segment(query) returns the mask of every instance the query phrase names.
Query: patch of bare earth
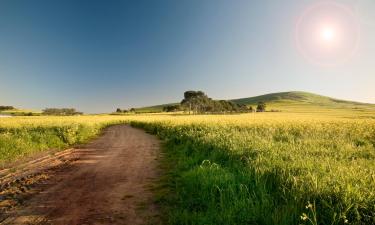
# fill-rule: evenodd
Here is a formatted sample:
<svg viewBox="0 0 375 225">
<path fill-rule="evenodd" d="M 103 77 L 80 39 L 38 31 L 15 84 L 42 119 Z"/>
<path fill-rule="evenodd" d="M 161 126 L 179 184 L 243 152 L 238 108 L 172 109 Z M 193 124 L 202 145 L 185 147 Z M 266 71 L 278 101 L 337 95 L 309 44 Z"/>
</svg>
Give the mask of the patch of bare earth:
<svg viewBox="0 0 375 225">
<path fill-rule="evenodd" d="M 127 224 L 131 225 L 146 224 L 160 224 L 157 205 L 153 202 L 153 195 L 150 189 L 158 178 L 159 174 L 157 159 L 160 153 L 160 144 L 157 138 L 142 131 L 126 125 L 117 125 L 106 129 L 103 135 L 94 141 L 78 149 L 73 149 L 62 159 L 56 159 L 45 160 L 44 164 L 32 169 L 33 173 L 25 167 L 22 172 L 25 176 L 17 174 L 19 178 L 3 186 L 0 192 L 0 211 L 3 215 L 1 224 L 52 224 L 56 225 L 101 224 Z M 8 175 L 7 180 L 16 175 Z M 51 167 L 51 163 L 57 164 Z"/>
</svg>

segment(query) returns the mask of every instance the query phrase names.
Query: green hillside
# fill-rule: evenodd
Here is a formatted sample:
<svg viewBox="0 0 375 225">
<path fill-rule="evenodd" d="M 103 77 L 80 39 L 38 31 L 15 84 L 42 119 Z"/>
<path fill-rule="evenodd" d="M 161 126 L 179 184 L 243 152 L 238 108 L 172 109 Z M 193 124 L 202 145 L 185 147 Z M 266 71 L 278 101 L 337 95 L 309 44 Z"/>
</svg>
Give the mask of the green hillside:
<svg viewBox="0 0 375 225">
<path fill-rule="evenodd" d="M 241 104 L 245 104 L 250 105 L 256 104 L 261 101 L 268 103 L 288 103 L 295 102 L 321 105 L 332 106 L 336 104 L 356 105 L 362 106 L 366 105 L 368 106 L 372 104 L 361 103 L 350 101 L 341 100 L 328 97 L 311 93 L 298 91 L 294 91 L 290 92 L 283 92 L 267 94 L 253 97 L 237 99 L 231 101 Z"/>
<path fill-rule="evenodd" d="M 318 112 L 322 110 L 324 111 L 331 110 L 342 110 L 365 111 L 370 111 L 370 112 L 375 110 L 375 104 L 370 104 L 350 101 L 342 100 L 324 96 L 306 92 L 295 91 L 291 92 L 286 92 L 274 93 L 263 95 L 247 98 L 235 99 L 231 101 L 241 104 L 254 105 L 261 101 L 266 102 L 269 110 L 273 109 L 275 110 L 300 112 L 301 111 L 314 111 Z"/>
<path fill-rule="evenodd" d="M 169 103 L 171 104 L 166 104 L 151 106 L 147 107 L 135 108 L 136 112 L 141 113 L 158 113 L 163 112 L 163 108 L 167 106 L 176 105 L 178 105 L 178 103 Z"/>
<path fill-rule="evenodd" d="M 267 94 L 253 97 L 236 99 L 230 100 L 236 103 L 241 104 L 256 106 L 258 102 L 265 102 L 267 105 L 267 110 L 272 110 L 290 112 L 328 112 L 333 111 L 336 113 L 341 111 L 350 112 L 360 112 L 370 114 L 375 117 L 375 104 L 371 104 L 349 101 L 337 99 L 307 92 L 295 91 L 290 92 L 283 92 Z M 159 105 L 135 109 L 139 112 L 161 112 L 164 106 L 176 104 L 178 103 L 173 103 L 169 104 Z"/>
</svg>

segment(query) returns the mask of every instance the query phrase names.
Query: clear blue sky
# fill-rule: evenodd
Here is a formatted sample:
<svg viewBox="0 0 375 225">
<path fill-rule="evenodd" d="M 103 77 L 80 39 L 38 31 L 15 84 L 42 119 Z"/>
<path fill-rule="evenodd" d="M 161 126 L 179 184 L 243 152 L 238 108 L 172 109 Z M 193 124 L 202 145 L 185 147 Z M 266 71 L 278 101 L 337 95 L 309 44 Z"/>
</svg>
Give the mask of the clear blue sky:
<svg viewBox="0 0 375 225">
<path fill-rule="evenodd" d="M 1 0 L 0 5 L 0 105 L 12 105 L 23 108 L 41 109 L 47 107 L 73 107 L 86 112 L 107 112 L 119 107 L 126 108 L 180 101 L 185 90 L 203 90 L 211 97 L 219 99 L 230 99 L 257 95 L 273 92 L 296 90 L 307 91 L 339 98 L 375 103 L 375 18 L 370 12 L 375 12 L 375 6 L 371 0 L 333 1 L 353 9 L 360 20 L 361 35 L 356 53 L 346 62 L 327 67 L 308 61 L 296 47 L 296 24 L 303 12 L 317 2 L 312 0 L 169 0 L 98 1 L 90 0 Z"/>
</svg>

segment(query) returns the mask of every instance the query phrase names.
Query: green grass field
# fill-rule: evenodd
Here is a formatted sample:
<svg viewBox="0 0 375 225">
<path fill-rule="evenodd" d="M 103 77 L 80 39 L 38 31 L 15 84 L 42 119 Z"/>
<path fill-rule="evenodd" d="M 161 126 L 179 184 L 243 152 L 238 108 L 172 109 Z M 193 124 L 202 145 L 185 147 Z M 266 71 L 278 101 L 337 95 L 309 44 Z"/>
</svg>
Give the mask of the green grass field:
<svg viewBox="0 0 375 225">
<path fill-rule="evenodd" d="M 207 116 L 165 118 L 160 121 L 143 121 L 133 122 L 133 125 L 141 127 L 159 136 L 167 142 L 166 147 L 170 173 L 166 183 L 173 194 L 161 199 L 162 205 L 168 205 L 168 223 L 173 224 L 375 224 L 375 191 L 375 121 L 366 119 L 321 117 L 313 118 L 309 115 L 282 113 L 259 115 Z"/>
</svg>

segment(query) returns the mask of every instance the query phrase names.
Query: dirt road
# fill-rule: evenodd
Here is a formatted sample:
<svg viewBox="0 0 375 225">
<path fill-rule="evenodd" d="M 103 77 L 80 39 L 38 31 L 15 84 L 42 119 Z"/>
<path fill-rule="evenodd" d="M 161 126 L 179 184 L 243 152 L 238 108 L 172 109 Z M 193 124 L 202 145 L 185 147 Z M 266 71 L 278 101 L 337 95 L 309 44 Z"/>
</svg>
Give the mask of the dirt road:
<svg viewBox="0 0 375 225">
<path fill-rule="evenodd" d="M 14 213 L 1 224 L 55 224 L 59 225 L 94 224 L 126 224 L 133 225 L 150 223 L 150 219 L 157 222 L 158 214 L 157 206 L 153 203 L 150 187 L 158 177 L 158 171 L 157 158 L 159 154 L 159 142 L 157 138 L 142 131 L 126 125 L 116 125 L 107 129 L 101 137 L 74 151 L 78 155 L 77 159 L 62 169 L 54 171 L 50 179 L 35 187 L 40 189 L 28 200 L 14 211 Z"/>
</svg>

